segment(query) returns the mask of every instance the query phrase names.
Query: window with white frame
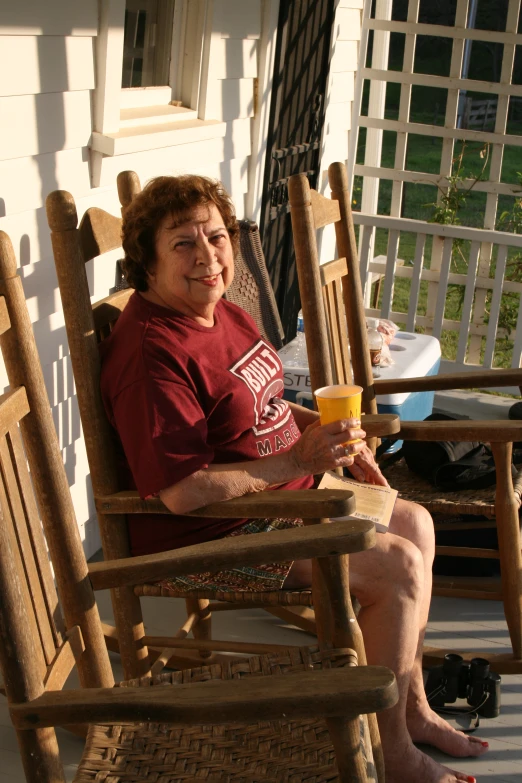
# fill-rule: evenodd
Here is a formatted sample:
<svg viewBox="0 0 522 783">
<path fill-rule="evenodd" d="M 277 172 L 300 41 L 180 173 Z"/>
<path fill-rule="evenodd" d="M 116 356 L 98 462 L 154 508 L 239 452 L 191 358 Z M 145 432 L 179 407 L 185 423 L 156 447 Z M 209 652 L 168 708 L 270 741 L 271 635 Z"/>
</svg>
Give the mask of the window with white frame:
<svg viewBox="0 0 522 783">
<path fill-rule="evenodd" d="M 207 0 L 101 0 L 100 27 L 97 42 L 97 85 L 94 102 L 94 127 L 90 149 L 103 155 L 115 155 L 183 142 L 183 132 L 188 133 L 187 122 L 193 122 L 199 138 L 209 138 L 218 134 L 216 120 L 203 120 L 202 85 L 205 78 L 203 63 L 207 62 L 212 26 L 209 19 L 213 4 Z M 175 126 L 182 121 L 184 126 Z"/>
<path fill-rule="evenodd" d="M 174 0 L 126 0 L 124 30 L 122 79 L 122 88 L 134 88 L 169 85 L 169 81 L 173 26 L 174 22 Z"/>
</svg>

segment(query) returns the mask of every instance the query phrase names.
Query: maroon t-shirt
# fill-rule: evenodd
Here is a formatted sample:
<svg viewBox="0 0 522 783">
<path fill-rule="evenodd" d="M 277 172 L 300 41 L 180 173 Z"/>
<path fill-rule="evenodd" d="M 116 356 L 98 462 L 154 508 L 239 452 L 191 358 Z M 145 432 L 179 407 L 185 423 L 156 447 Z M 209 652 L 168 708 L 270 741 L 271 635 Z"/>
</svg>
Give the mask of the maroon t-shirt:
<svg viewBox="0 0 522 783">
<path fill-rule="evenodd" d="M 276 352 L 260 335 L 252 319 L 236 305 L 220 299 L 214 313 L 214 327 L 203 327 L 188 317 L 148 301 L 134 292 L 109 338 L 102 343 L 101 389 L 108 416 L 119 434 L 134 483 L 142 498 L 153 495 L 212 463 L 223 464 L 257 459 L 289 449 L 301 437 L 291 411 L 283 398 L 283 368 Z M 136 555 L 161 551 L 217 538 L 242 524 L 246 520 L 157 515 L 130 515 L 129 525 L 132 553 Z M 300 489 L 312 486 L 312 476 L 290 482 L 279 488 Z"/>
</svg>

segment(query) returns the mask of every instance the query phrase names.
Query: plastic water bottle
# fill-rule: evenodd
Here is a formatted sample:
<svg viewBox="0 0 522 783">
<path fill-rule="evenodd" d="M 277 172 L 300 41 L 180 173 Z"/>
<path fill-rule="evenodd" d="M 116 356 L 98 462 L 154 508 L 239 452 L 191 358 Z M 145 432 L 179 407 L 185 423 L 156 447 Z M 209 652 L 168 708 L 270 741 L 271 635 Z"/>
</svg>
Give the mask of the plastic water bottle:
<svg viewBox="0 0 522 783">
<path fill-rule="evenodd" d="M 368 336 L 368 343 L 369 347 L 371 364 L 373 368 L 380 366 L 383 341 L 383 335 L 378 331 L 379 319 L 375 318 L 367 318 Z"/>
<path fill-rule="evenodd" d="M 297 321 L 297 333 L 295 338 L 286 346 L 288 350 L 284 364 L 287 366 L 303 368 L 308 367 L 308 361 L 306 345 L 306 340 L 304 330 L 304 321 L 302 311 L 299 311 Z"/>
<path fill-rule="evenodd" d="M 297 366 L 303 367 L 308 366 L 308 361 L 304 326 L 304 322 L 302 310 L 300 310 L 298 314 L 297 321 L 296 347 L 296 359 L 298 363 Z"/>
</svg>

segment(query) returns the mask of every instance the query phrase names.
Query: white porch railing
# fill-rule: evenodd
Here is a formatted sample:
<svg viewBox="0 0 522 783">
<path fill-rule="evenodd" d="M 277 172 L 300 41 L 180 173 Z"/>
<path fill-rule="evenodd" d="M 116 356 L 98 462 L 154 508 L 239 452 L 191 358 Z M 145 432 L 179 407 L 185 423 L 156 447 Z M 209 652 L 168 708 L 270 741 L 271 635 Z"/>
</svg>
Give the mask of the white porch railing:
<svg viewBox="0 0 522 783">
<path fill-rule="evenodd" d="M 508 364 L 518 369 L 522 360 L 522 283 L 506 279 L 513 256 L 522 250 L 522 237 L 495 230 L 501 208 L 498 197 L 520 198 L 520 186 L 513 173 L 504 172 L 505 148 L 522 148 L 522 135 L 517 126 L 508 123 L 512 101 L 522 100 L 522 85 L 514 78 L 515 56 L 522 43 L 520 28 L 521 0 L 508 0 L 501 30 L 475 28 L 477 0 L 456 0 L 454 22 L 441 25 L 437 20 L 421 12 L 422 0 L 408 0 L 406 16 L 403 2 L 399 14 L 393 0 L 364 0 L 359 65 L 356 79 L 348 164 L 349 176 L 363 176 L 361 200 L 363 213 L 353 217 L 361 227 L 360 248 L 362 277 L 366 283 L 371 272 L 385 273 L 380 311 L 369 307 L 368 314 L 389 316 L 411 330 L 420 327 L 440 338 L 448 350 L 448 359 L 441 364 L 442 372 Z M 403 183 L 412 183 L 410 194 L 429 184 L 433 186 L 433 201 L 448 185 L 463 141 L 488 145 L 489 164 L 479 180 L 461 180 L 456 186 L 485 194 L 483 229 L 441 225 L 400 217 L 405 208 Z M 488 81 L 469 78 L 470 51 L 477 41 L 503 45 L 498 80 Z M 483 92 L 497 103 L 493 128 L 462 129 L 463 95 Z M 436 139 L 441 151 L 438 171 L 412 171 L 407 168 L 410 136 Z M 451 57 L 447 51 L 444 75 L 430 62 L 419 68 L 417 44 L 427 37 L 451 40 Z M 416 101 L 419 89 L 445 92 L 443 122 L 431 121 L 424 104 Z M 401 68 L 391 67 L 386 53 L 392 33 L 404 40 Z M 378 185 L 383 179 L 391 182 L 390 216 L 378 216 Z M 405 265 L 400 265 L 399 243 L 403 233 L 415 234 Z M 407 301 L 402 313 L 394 302 L 394 287 L 400 278 Z M 384 130 L 394 135 L 394 156 L 381 155 Z M 357 163 L 358 128 L 365 128 L 364 164 Z M 453 285 L 462 286 L 459 307 L 446 306 Z M 386 264 L 373 260 L 383 245 L 382 231 L 386 233 Z M 394 85 L 395 104 L 390 100 L 386 109 L 384 97 L 388 83 Z M 369 104 L 363 117 L 364 82 L 369 82 Z M 512 322 L 514 308 L 516 325 L 511 331 L 498 327 Z M 370 64 L 366 46 L 373 35 Z M 510 307 L 510 321 L 503 317 L 508 303 Z M 458 334 L 446 340 L 448 329 Z M 463 263 L 451 263 L 457 254 Z M 369 291 L 365 303 L 370 304 Z"/>
<path fill-rule="evenodd" d="M 443 225 L 396 217 L 370 215 L 353 212 L 355 224 L 361 226 L 359 248 L 361 275 L 366 303 L 370 301 L 371 272 L 384 273 L 380 310 L 368 306 L 366 311 L 369 316 L 381 316 L 405 325 L 405 330 L 412 331 L 420 327 L 440 339 L 443 330 L 450 330 L 458 333 L 456 360 L 443 362 L 443 371 L 459 371 L 478 367 L 493 368 L 498 350 L 497 339 L 508 336 L 513 342 L 511 353 L 511 368 L 521 367 L 522 349 L 522 283 L 506 280 L 506 265 L 509 256 L 522 251 L 522 236 L 505 232 L 450 225 Z M 498 326 L 503 294 L 519 294 L 518 317 L 514 335 Z M 376 263 L 369 255 L 375 228 L 388 231 L 386 265 Z M 463 293 L 460 320 L 451 320 L 446 313 L 448 285 L 463 286 Z M 410 279 L 409 295 L 407 311 L 403 312 L 394 309 L 394 289 L 397 279 Z M 402 265 L 397 264 L 401 233 L 416 235 L 414 258 Z M 467 273 L 463 274 L 450 271 L 455 240 L 461 240 L 459 251 L 467 261 Z M 485 252 L 496 260 L 494 278 L 480 276 L 479 271 L 480 255 Z M 488 319 L 474 313 L 474 303 L 478 293 L 490 296 Z M 427 268 L 426 242 L 429 236 L 433 237 L 430 258 L 440 258 L 440 270 Z M 428 303 L 423 312 L 419 307 L 419 296 L 423 280 L 429 285 Z M 481 338 L 481 349 L 471 354 L 469 346 L 471 336 Z"/>
</svg>

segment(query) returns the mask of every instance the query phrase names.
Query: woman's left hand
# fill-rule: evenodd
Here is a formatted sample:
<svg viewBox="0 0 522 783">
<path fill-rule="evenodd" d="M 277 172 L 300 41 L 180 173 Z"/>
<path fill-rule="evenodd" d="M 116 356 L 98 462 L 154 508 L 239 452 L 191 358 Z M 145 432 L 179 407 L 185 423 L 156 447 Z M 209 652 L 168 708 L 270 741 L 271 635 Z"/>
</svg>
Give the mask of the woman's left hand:
<svg viewBox="0 0 522 783">
<path fill-rule="evenodd" d="M 390 486 L 380 470 L 371 451 L 365 443 L 363 449 L 354 455 L 354 460 L 353 464 L 348 466 L 348 469 L 356 480 L 372 484 L 384 486 Z"/>
</svg>

